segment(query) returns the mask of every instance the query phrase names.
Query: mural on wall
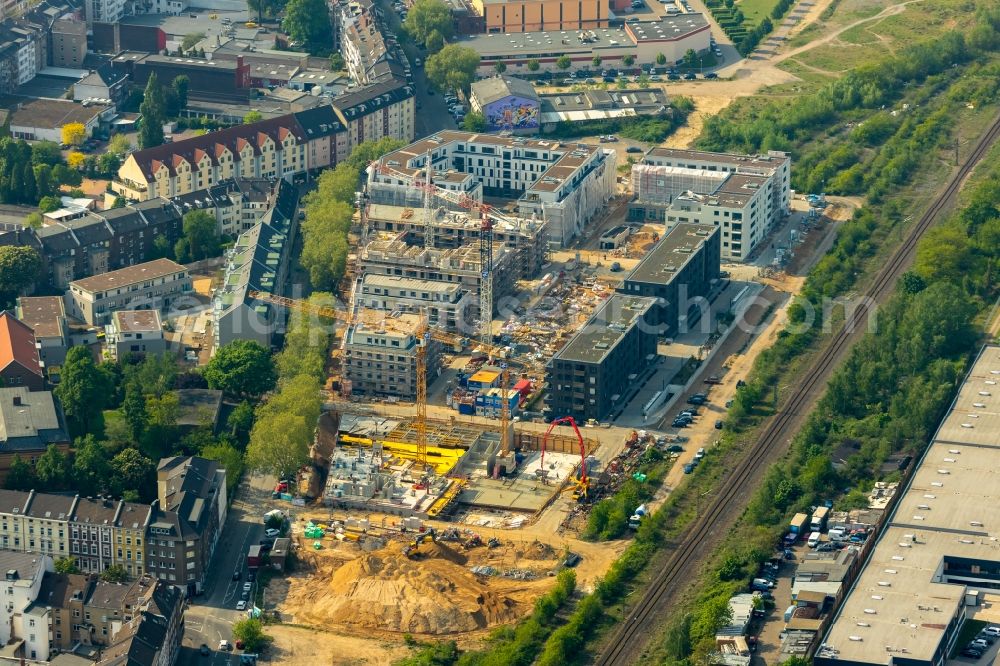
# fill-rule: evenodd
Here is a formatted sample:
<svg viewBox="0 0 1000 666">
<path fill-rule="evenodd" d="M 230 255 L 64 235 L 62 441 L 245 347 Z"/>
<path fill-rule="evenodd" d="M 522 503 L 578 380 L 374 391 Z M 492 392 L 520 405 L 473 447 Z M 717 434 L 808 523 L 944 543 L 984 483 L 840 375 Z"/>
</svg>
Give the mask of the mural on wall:
<svg viewBox="0 0 1000 666">
<path fill-rule="evenodd" d="M 539 106 L 537 102 L 530 100 L 514 97 L 509 97 L 487 106 L 484 113 L 488 131 L 505 130 L 531 129 L 539 127 Z"/>
</svg>

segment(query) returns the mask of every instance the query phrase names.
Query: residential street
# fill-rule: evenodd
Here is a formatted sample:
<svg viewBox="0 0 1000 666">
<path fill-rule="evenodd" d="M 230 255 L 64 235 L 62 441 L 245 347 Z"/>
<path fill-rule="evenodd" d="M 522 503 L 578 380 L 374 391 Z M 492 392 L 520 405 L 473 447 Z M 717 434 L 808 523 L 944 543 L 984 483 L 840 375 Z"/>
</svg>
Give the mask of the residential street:
<svg viewBox="0 0 1000 666">
<path fill-rule="evenodd" d="M 241 484 L 231 505 L 224 530 L 215 551 L 208 575 L 204 594 L 191 600 L 186 616 L 185 632 L 179 664 L 197 665 L 238 663 L 238 657 L 233 653 L 217 652 L 220 639 L 234 641 L 231 631 L 232 624 L 243 617 L 244 613 L 235 609 L 246 578 L 245 558 L 248 548 L 264 537 L 263 514 L 270 509 L 270 493 L 276 482 L 275 477 L 256 474 L 248 477 Z M 199 646 L 205 644 L 213 651 L 209 657 L 199 655 Z M 240 569 L 241 575 L 238 581 L 232 580 L 232 573 Z M 252 590 L 249 598 L 254 599 L 256 590 Z"/>
</svg>

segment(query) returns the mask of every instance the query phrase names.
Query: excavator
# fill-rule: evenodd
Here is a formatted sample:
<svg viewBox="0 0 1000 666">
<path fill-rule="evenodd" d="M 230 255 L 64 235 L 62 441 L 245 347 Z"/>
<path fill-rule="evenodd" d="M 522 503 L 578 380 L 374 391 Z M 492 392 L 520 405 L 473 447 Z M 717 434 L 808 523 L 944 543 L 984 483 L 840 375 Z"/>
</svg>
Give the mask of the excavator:
<svg viewBox="0 0 1000 666">
<path fill-rule="evenodd" d="M 557 425 L 571 425 L 578 440 L 581 459 L 579 474 L 571 480 L 571 484 L 563 492 L 572 492 L 573 499 L 581 503 L 589 501 L 590 481 L 587 468 L 585 446 L 581 432 L 572 416 L 567 416 L 553 419 L 542 440 L 541 452 L 540 469 L 544 470 L 544 464 L 546 445 L 553 430 Z"/>
</svg>

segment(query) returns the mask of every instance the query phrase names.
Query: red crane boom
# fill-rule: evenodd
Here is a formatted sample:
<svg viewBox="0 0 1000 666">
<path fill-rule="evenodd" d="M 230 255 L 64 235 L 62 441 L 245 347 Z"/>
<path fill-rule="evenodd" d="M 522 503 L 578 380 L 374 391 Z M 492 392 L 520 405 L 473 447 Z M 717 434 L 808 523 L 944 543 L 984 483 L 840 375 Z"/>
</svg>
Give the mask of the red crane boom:
<svg viewBox="0 0 1000 666">
<path fill-rule="evenodd" d="M 588 476 L 586 462 L 586 455 L 584 441 L 582 434 L 572 416 L 558 417 L 552 421 L 543 438 L 541 450 L 541 468 L 544 469 L 544 457 L 546 444 L 555 426 L 568 423 L 573 429 L 577 437 L 579 444 L 581 458 L 580 479 L 580 484 L 585 486 L 588 481 Z"/>
</svg>

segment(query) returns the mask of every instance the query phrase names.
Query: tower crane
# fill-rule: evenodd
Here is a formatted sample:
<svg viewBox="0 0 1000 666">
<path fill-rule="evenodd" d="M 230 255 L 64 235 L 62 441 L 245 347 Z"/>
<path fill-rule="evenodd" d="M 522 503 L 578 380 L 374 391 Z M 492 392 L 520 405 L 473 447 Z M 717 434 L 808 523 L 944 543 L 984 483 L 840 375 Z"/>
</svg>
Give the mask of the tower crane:
<svg viewBox="0 0 1000 666">
<path fill-rule="evenodd" d="M 495 222 L 506 222 L 516 227 L 519 222 L 497 212 L 493 206 L 473 199 L 465 194 L 461 194 L 433 185 L 431 160 L 428 153 L 422 178 L 418 174 L 409 174 L 388 165 L 384 159 L 379 161 L 376 168 L 378 172 L 398 179 L 424 191 L 425 223 L 425 247 L 429 248 L 433 246 L 433 234 L 430 228 L 431 224 L 430 200 L 432 196 L 436 196 L 454 205 L 470 210 L 479 210 L 481 218 L 480 241 L 481 277 L 479 294 L 480 320 L 480 339 L 487 345 L 492 342 L 492 332 L 491 327 L 493 311 L 494 226 Z"/>
<path fill-rule="evenodd" d="M 578 440 L 581 459 L 580 473 L 573 489 L 574 498 L 580 501 L 585 501 L 588 497 L 590 480 L 588 474 L 586 462 L 586 453 L 584 441 L 582 434 L 572 416 L 567 416 L 554 419 L 551 423 L 544 436 L 542 441 L 541 452 L 540 469 L 544 469 L 545 448 L 548 440 L 554 428 L 558 425 L 569 424 L 573 429 Z"/>
</svg>

